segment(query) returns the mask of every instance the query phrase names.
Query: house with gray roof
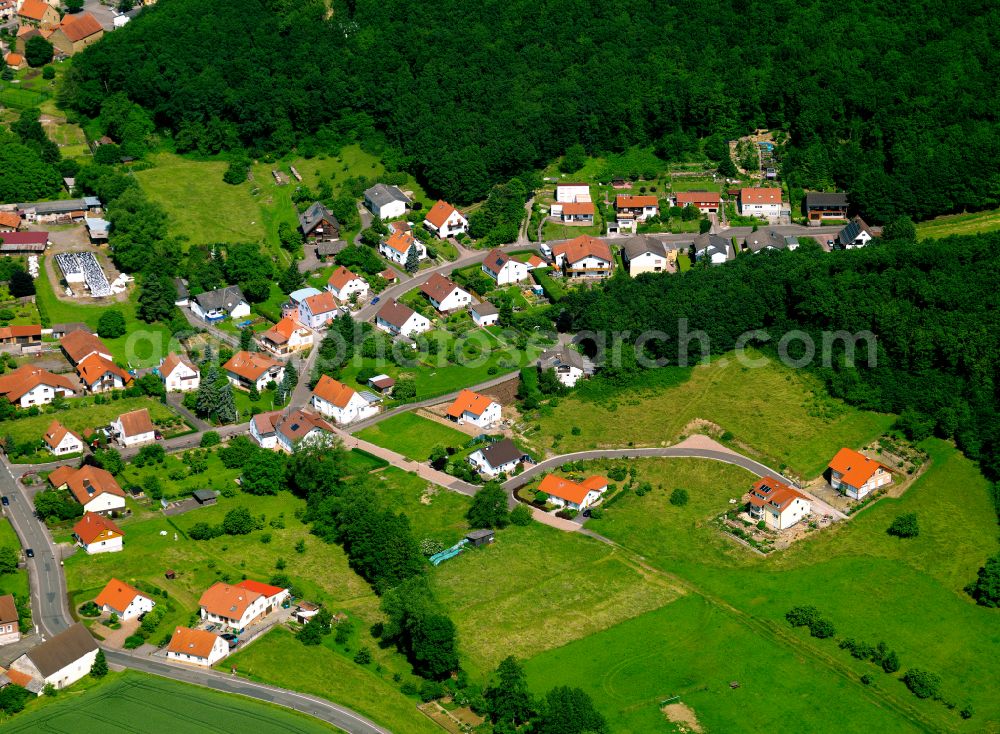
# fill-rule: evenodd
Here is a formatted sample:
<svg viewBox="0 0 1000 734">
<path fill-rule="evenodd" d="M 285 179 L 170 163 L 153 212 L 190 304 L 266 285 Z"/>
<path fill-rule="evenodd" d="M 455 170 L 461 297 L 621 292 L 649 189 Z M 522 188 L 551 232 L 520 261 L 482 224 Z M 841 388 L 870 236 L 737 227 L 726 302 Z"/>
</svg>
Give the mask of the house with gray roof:
<svg viewBox="0 0 1000 734">
<path fill-rule="evenodd" d="M 99 648 L 96 642 L 87 629 L 80 623 L 76 623 L 61 633 L 36 646 L 13 661 L 10 666 L 11 670 L 30 676 L 33 682 L 37 681 L 42 686 L 51 685 L 58 689 L 66 688 L 79 680 L 89 673 Z"/>
<path fill-rule="evenodd" d="M 393 300 L 383 305 L 376 315 L 375 326 L 380 329 L 395 336 L 400 335 L 407 337 L 411 337 L 429 330 L 431 325 L 428 319 L 405 305 Z"/>
<path fill-rule="evenodd" d="M 692 244 L 696 261 L 707 260 L 711 264 L 721 264 L 735 257 L 735 251 L 730 241 L 726 238 L 708 233 L 697 235 Z"/>
<path fill-rule="evenodd" d="M 805 197 L 804 208 L 810 226 L 820 226 L 824 220 L 843 220 L 847 218 L 848 202 L 847 194 L 842 192 L 829 193 L 825 192 L 808 192 Z"/>
<path fill-rule="evenodd" d="M 676 251 L 669 251 L 662 241 L 645 235 L 637 235 L 627 238 L 621 245 L 621 252 L 623 263 L 631 276 L 647 272 L 666 272 L 669 267 L 671 253 Z"/>
<path fill-rule="evenodd" d="M 511 474 L 515 471 L 518 464 L 529 460 L 529 456 L 517 447 L 511 439 L 504 438 L 472 453 L 468 458 L 469 463 L 480 473 L 486 477 L 491 479 L 503 474 Z"/>
<path fill-rule="evenodd" d="M 872 231 L 860 216 L 855 216 L 838 234 L 836 241 L 837 246 L 844 249 L 852 249 L 865 246 L 874 238 Z"/>
<path fill-rule="evenodd" d="M 742 249 L 755 253 L 765 250 L 786 250 L 793 251 L 798 248 L 799 243 L 797 237 L 783 235 L 772 229 L 758 230 L 747 235 L 742 244 Z"/>
<path fill-rule="evenodd" d="M 18 212 L 27 222 L 79 221 L 90 215 L 100 214 L 102 205 L 100 198 L 91 196 L 76 199 L 23 203 L 19 203 L 15 205 Z"/>
<path fill-rule="evenodd" d="M 202 293 L 190 298 L 189 307 L 194 314 L 206 322 L 214 322 L 227 318 L 240 319 L 250 315 L 250 307 L 239 286 L 226 286 L 226 287 Z"/>
<path fill-rule="evenodd" d="M 299 220 L 300 230 L 306 241 L 314 243 L 329 242 L 339 239 L 340 229 L 339 222 L 330 209 L 318 201 L 310 205 L 306 210 L 299 214 Z"/>
<path fill-rule="evenodd" d="M 571 348 L 559 348 L 561 349 L 546 350 L 540 356 L 537 362 L 537 367 L 540 372 L 553 369 L 559 382 L 567 387 L 573 387 L 579 379 L 587 374 L 587 365 L 582 355 Z"/>
<path fill-rule="evenodd" d="M 364 193 L 365 206 L 374 214 L 384 220 L 405 216 L 406 208 L 412 201 L 396 186 L 379 183 L 367 189 Z"/>
</svg>

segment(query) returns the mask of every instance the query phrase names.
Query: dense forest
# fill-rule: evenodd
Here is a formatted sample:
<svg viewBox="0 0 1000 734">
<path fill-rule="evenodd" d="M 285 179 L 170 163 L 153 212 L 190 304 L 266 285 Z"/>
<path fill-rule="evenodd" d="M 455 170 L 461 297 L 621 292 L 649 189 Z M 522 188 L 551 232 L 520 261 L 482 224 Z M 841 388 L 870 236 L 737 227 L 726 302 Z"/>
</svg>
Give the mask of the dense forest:
<svg viewBox="0 0 1000 734">
<path fill-rule="evenodd" d="M 631 145 L 652 145 L 664 159 L 686 158 L 707 135 L 735 137 L 758 127 L 781 128 L 791 133 L 783 171 L 792 186 L 847 188 L 857 208 L 877 222 L 902 212 L 917 217 L 1000 205 L 1000 5 L 982 0 L 928 0 L 919 7 L 888 1 L 709 0 L 705 2 L 534 0 L 485 1 L 335 0 L 328 12 L 325 0 L 172 0 L 160 3 L 75 58 L 63 101 L 85 114 L 96 117 L 107 94 L 121 91 L 148 111 L 159 128 L 172 130 L 178 149 L 211 153 L 244 146 L 252 155 L 293 149 L 309 154 L 357 140 L 384 156 L 391 168 L 412 170 L 435 191 L 461 204 L 484 197 L 492 185 L 549 162 L 579 142 L 588 152 L 619 151 Z"/>
<path fill-rule="evenodd" d="M 667 336 L 645 345 L 651 355 L 677 363 L 680 320 L 687 319 L 686 333 L 701 329 L 709 336 L 712 355 L 734 349 L 741 334 L 760 328 L 771 337 L 750 342 L 772 351 L 786 332 L 799 329 L 813 337 L 818 355 L 807 367 L 822 376 L 832 394 L 862 408 L 900 414 L 899 425 L 913 440 L 935 435 L 951 439 L 994 480 L 1000 479 L 1000 392 L 996 366 L 1000 360 L 1000 297 L 997 287 L 1000 264 L 1000 234 L 915 243 L 904 241 L 874 245 L 859 250 L 824 253 L 816 246 L 803 246 L 794 252 L 770 252 L 741 256 L 724 267 L 694 270 L 678 276 L 641 275 L 635 279 L 617 276 L 599 288 L 574 291 L 560 302 L 559 328 L 567 330 L 630 331 L 633 335 L 657 329 Z M 861 342 L 853 368 L 845 364 L 843 342 L 836 342 L 831 366 L 824 368 L 819 357 L 823 332 L 871 332 L 877 336 L 876 365 L 868 366 L 866 344 Z M 630 372 L 639 369 L 634 360 L 606 370 L 610 378 L 628 382 Z M 692 341 L 689 353 L 697 360 L 701 343 Z M 788 349 L 792 359 L 802 355 L 797 342 Z"/>
</svg>

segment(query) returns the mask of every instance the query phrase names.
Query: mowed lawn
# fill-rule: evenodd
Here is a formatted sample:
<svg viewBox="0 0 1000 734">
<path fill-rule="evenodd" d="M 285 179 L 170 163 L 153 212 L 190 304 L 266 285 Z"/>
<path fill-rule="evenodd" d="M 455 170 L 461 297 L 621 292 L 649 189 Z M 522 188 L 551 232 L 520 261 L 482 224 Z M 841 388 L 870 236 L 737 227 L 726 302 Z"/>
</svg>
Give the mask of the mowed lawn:
<svg viewBox="0 0 1000 734">
<path fill-rule="evenodd" d="M 431 450 L 438 445 L 449 447 L 462 447 L 471 440 L 470 436 L 457 430 L 410 412 L 404 412 L 381 421 L 373 426 L 364 429 L 357 434 L 358 438 L 394 451 L 416 461 L 426 461 L 429 457 Z"/>
<path fill-rule="evenodd" d="M 372 475 L 371 480 L 380 501 L 384 506 L 407 515 L 416 539 L 432 538 L 450 546 L 459 541 L 469 530 L 465 516 L 471 501 L 469 497 L 434 485 L 415 475 L 394 467 L 388 467 Z"/>
<path fill-rule="evenodd" d="M 141 731 L 145 734 L 200 734 L 207 731 L 229 734 L 256 732 L 279 734 L 319 734 L 340 731 L 318 719 L 283 708 L 243 697 L 229 695 L 208 689 L 130 671 L 112 674 L 103 681 L 84 690 L 71 689 L 54 698 L 43 697 L 29 703 L 29 708 L 3 725 L 4 732 L 28 734 L 34 732 L 73 732 L 77 734 L 96 734 L 113 731 Z"/>
<path fill-rule="evenodd" d="M 828 396 L 817 380 L 806 372 L 787 368 L 770 359 L 764 367 L 750 368 L 727 356 L 689 370 L 667 367 L 646 375 L 651 385 L 612 389 L 587 384 L 529 422 L 540 425 L 542 430 L 525 436 L 534 447 L 560 453 L 596 448 L 634 446 L 666 446 L 676 442 L 696 418 L 709 421 L 730 432 L 739 449 L 778 468 L 786 466 L 799 475 L 810 478 L 821 473 L 832 456 L 843 446 L 859 447 L 882 435 L 895 419 L 891 416 L 860 411 Z M 563 434 L 555 449 L 552 436 Z M 572 427 L 579 427 L 579 435 L 572 435 Z"/>
<path fill-rule="evenodd" d="M 987 211 L 942 216 L 917 224 L 917 239 L 940 238 L 955 235 L 971 235 L 993 231 L 1000 229 L 1000 208 Z"/>
<path fill-rule="evenodd" d="M 158 425 L 172 424 L 171 428 L 162 430 L 165 435 L 186 431 L 187 427 L 169 407 L 158 401 L 147 397 L 124 397 L 118 400 L 100 405 L 93 404 L 93 398 L 68 399 L 66 410 L 50 411 L 40 415 L 4 422 L 3 434 L 12 436 L 18 441 L 40 440 L 53 420 L 57 420 L 71 430 L 81 433 L 85 430 L 107 425 L 121 414 L 143 408 L 147 409 L 153 422 Z"/>
<path fill-rule="evenodd" d="M 472 673 L 485 674 L 509 654 L 525 658 L 591 634 L 656 608 L 678 597 L 679 591 L 660 576 L 642 573 L 623 559 L 617 551 L 592 539 L 537 524 L 526 527 L 511 527 L 498 532 L 494 544 L 465 552 L 441 564 L 430 578 L 439 600 L 445 605 L 458 629 L 460 650 L 465 665 Z"/>
<path fill-rule="evenodd" d="M 27 597 L 29 585 L 27 571 L 19 568 L 15 573 L 0 575 L 0 595 L 11 594 Z M 12 547 L 20 551 L 21 544 L 13 528 L 6 518 L 0 518 L 0 547 Z M 19 501 L 15 497 L 13 501 Z"/>
<path fill-rule="evenodd" d="M 675 697 L 693 710 L 704 732 L 848 733 L 921 731 L 876 701 L 861 686 L 831 673 L 788 647 L 776 645 L 757 636 L 740 621 L 693 594 L 641 616 L 530 659 L 525 666 L 530 685 L 538 695 L 557 685 L 579 686 L 590 695 L 615 734 L 648 734 L 678 731 L 660 711 L 661 702 Z M 738 681 L 740 688 L 730 689 L 730 681 Z"/>
</svg>

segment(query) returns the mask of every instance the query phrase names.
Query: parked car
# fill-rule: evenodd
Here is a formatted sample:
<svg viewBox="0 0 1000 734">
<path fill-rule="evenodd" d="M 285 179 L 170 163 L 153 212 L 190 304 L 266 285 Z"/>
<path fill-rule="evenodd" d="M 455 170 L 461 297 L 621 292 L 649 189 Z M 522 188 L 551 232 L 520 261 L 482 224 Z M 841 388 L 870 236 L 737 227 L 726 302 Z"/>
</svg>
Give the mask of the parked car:
<svg viewBox="0 0 1000 734">
<path fill-rule="evenodd" d="M 374 304 L 372 305 L 379 303 L 380 299 L 380 298 L 378 295 L 371 300 L 371 304 Z"/>
<path fill-rule="evenodd" d="M 225 640 L 231 650 L 235 648 L 239 645 L 239 639 L 237 635 L 231 633 L 227 633 L 220 636 Z"/>
<path fill-rule="evenodd" d="M 206 630 L 207 631 L 212 632 L 218 628 L 218 624 L 212 623 L 214 624 L 210 624 L 205 628 Z"/>
<path fill-rule="evenodd" d="M 163 436 L 161 432 L 157 430 L 155 431 L 154 432 L 154 436 L 155 440 L 163 440 Z"/>
<path fill-rule="evenodd" d="M 35 554 L 32 548 L 26 548 L 25 550 L 25 554 L 27 558 L 33 558 Z"/>
<path fill-rule="evenodd" d="M 2 496 L 2 499 L 0 499 L 0 503 L 1 501 L 3 506 L 8 506 L 9 504 L 9 498 L 6 496 Z"/>
</svg>

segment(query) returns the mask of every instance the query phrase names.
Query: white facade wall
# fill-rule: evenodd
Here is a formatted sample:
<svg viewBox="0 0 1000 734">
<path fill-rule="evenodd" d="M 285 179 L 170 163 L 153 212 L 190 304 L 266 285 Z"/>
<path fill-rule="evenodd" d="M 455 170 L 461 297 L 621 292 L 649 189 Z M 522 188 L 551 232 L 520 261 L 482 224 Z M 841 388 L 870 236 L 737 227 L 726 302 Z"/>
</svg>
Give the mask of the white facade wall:
<svg viewBox="0 0 1000 734">
<path fill-rule="evenodd" d="M 54 449 L 50 449 L 50 453 L 59 456 L 75 453 L 82 452 L 83 448 L 83 443 L 75 436 L 71 433 L 67 432 L 60 443 Z"/>
<path fill-rule="evenodd" d="M 644 253 L 634 258 L 628 260 L 628 266 L 629 274 L 633 276 L 643 273 L 650 272 L 664 272 L 667 267 L 667 261 L 666 257 L 652 253 Z"/>
<path fill-rule="evenodd" d="M 141 594 L 137 594 L 128 605 L 125 610 L 115 610 L 106 604 L 102 607 L 102 611 L 109 613 L 113 612 L 118 614 L 121 620 L 126 620 L 131 619 L 151 610 L 157 603 Z"/>
<path fill-rule="evenodd" d="M 462 289 L 456 287 L 453 291 L 446 296 L 440 303 L 432 298 L 429 299 L 432 305 L 438 310 L 442 312 L 446 312 L 456 310 L 472 304 L 472 298 L 470 294 Z"/>
<path fill-rule="evenodd" d="M 498 323 L 499 314 L 497 313 L 481 316 L 473 310 L 471 312 L 474 323 L 478 326 L 488 326 Z"/>
<path fill-rule="evenodd" d="M 183 363 L 179 363 L 170 374 L 164 377 L 165 388 L 169 392 L 183 392 L 197 390 L 200 384 L 200 376 L 198 372 L 192 370 Z"/>
<path fill-rule="evenodd" d="M 108 539 L 101 539 L 89 544 L 80 543 L 85 552 L 90 555 L 112 552 L 119 552 L 123 550 L 123 537 L 119 535 Z"/>
<path fill-rule="evenodd" d="M 83 505 L 85 512 L 93 512 L 101 514 L 107 513 L 116 510 L 124 509 L 126 504 L 124 497 L 105 492 L 96 496 Z"/>
<path fill-rule="evenodd" d="M 585 202 L 591 200 L 589 185 L 557 185 L 556 190 L 556 202 L 561 203 L 566 203 Z"/>
<path fill-rule="evenodd" d="M 356 278 L 347 282 L 339 291 L 328 285 L 327 288 L 339 301 L 348 301 L 353 294 L 357 294 L 359 299 L 367 297 L 369 289 L 367 282 L 360 278 Z"/>
<path fill-rule="evenodd" d="M 0 646 L 6 645 L 20 640 L 20 634 L 18 622 L 11 622 L 9 623 L 0 624 Z"/>
<path fill-rule="evenodd" d="M 743 216 L 752 216 L 764 218 L 778 218 L 781 214 L 781 203 L 767 203 L 759 204 L 743 203 L 741 200 L 741 209 L 740 214 Z"/>
<path fill-rule="evenodd" d="M 378 406 L 370 404 L 355 392 L 345 407 L 341 408 L 314 394 L 311 403 L 313 408 L 322 415 L 331 419 L 336 423 L 342 425 L 369 417 L 378 413 Z"/>
<path fill-rule="evenodd" d="M 495 276 L 484 264 L 482 270 L 490 277 L 495 279 L 498 285 L 507 285 L 517 283 L 529 278 L 528 264 L 513 260 L 509 260 L 504 265 Z"/>
<path fill-rule="evenodd" d="M 218 623 L 229 627 L 234 630 L 239 630 L 244 628 L 257 618 L 263 615 L 267 607 L 266 598 L 261 595 L 249 605 L 239 620 L 233 620 L 207 612 L 205 608 L 201 607 L 200 611 L 202 619 Z"/>
<path fill-rule="evenodd" d="M 468 457 L 469 462 L 475 469 L 488 478 L 492 478 L 502 474 L 511 474 L 516 468 L 519 462 L 515 461 L 509 462 L 498 467 L 492 467 L 484 457 L 482 450 L 477 450 Z"/>
<path fill-rule="evenodd" d="M 209 667 L 225 657 L 229 654 L 229 647 L 227 642 L 218 635 L 207 658 L 197 656 L 186 653 L 167 651 L 167 658 L 179 662 Z"/>
<path fill-rule="evenodd" d="M 23 395 L 18 402 L 18 405 L 23 408 L 27 408 L 33 406 L 49 404 L 57 395 L 70 396 L 74 394 L 61 388 L 54 387 L 43 383 L 36 386 Z"/>
<path fill-rule="evenodd" d="M 461 423 L 469 423 L 481 427 L 486 427 L 498 423 L 501 419 L 501 404 L 492 401 L 480 416 L 476 416 L 466 410 L 458 422 Z"/>
<path fill-rule="evenodd" d="M 577 504 L 549 494 L 549 501 L 554 505 L 561 508 L 566 508 L 581 511 L 593 505 L 603 495 L 603 491 L 591 490 L 587 494 L 581 503 Z"/>
</svg>

